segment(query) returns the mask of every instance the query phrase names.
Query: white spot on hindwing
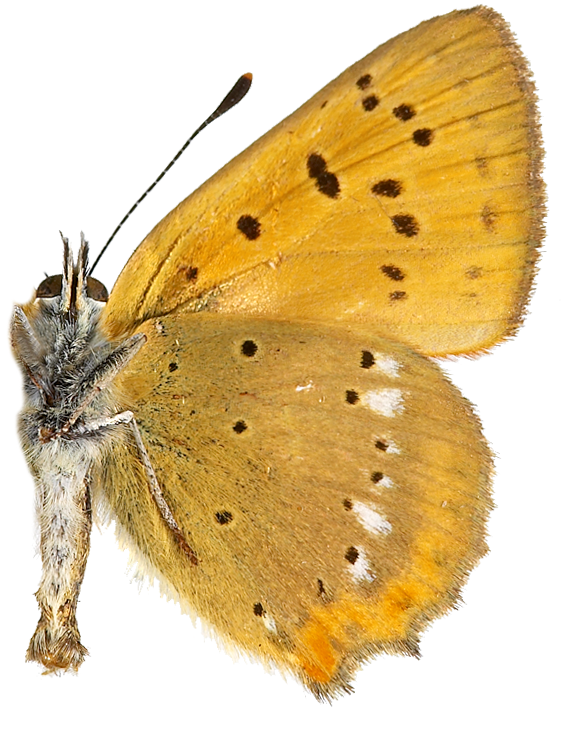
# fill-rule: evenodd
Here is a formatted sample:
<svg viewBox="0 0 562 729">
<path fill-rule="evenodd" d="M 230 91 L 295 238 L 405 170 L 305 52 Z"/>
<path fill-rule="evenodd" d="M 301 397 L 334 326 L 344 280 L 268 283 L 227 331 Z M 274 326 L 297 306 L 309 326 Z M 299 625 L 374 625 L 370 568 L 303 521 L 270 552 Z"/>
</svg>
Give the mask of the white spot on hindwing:
<svg viewBox="0 0 562 729">
<path fill-rule="evenodd" d="M 277 633 L 277 629 L 275 620 L 266 612 L 263 617 L 264 624 L 267 630 L 272 633 Z"/>
<path fill-rule="evenodd" d="M 366 556 L 365 551 L 361 546 L 356 549 L 360 553 L 354 563 L 349 565 L 348 568 L 352 575 L 353 581 L 360 581 L 364 580 L 372 582 L 376 579 L 376 575 L 369 562 Z"/>
<path fill-rule="evenodd" d="M 388 417 L 394 417 L 397 413 L 401 413 L 404 410 L 402 390 L 395 388 L 379 388 L 379 389 L 367 391 L 361 401 L 376 413 Z"/>
<path fill-rule="evenodd" d="M 354 502 L 352 509 L 361 525 L 369 532 L 377 534 L 389 534 L 392 530 L 392 525 L 377 512 L 373 505 L 366 504 L 359 502 Z"/>
<path fill-rule="evenodd" d="M 385 475 L 375 484 L 379 487 L 387 488 L 391 488 L 395 485 L 391 478 Z"/>
<path fill-rule="evenodd" d="M 380 435 L 376 435 L 373 439 L 375 443 L 381 442 L 384 446 L 383 448 L 378 448 L 376 449 L 388 454 L 396 455 L 401 453 L 400 449 L 395 441 Z"/>
<path fill-rule="evenodd" d="M 385 374 L 390 377 L 395 378 L 399 377 L 399 373 L 400 365 L 394 358 L 388 355 L 375 354 L 375 358 L 376 364 L 378 369 Z"/>
</svg>

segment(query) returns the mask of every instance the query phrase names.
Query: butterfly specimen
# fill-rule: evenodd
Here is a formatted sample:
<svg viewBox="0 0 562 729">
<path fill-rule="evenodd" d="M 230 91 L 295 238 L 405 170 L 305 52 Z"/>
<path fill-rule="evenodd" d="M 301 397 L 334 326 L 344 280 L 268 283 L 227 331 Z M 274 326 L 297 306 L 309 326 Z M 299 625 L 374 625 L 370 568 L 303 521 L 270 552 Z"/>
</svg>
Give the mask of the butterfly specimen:
<svg viewBox="0 0 562 729">
<path fill-rule="evenodd" d="M 14 310 L 11 341 L 24 378 L 26 403 L 20 418 L 20 435 L 38 490 L 43 576 L 37 595 L 41 616 L 27 655 L 50 670 L 78 669 L 86 654 L 76 623 L 76 606 L 88 554 L 92 512 L 110 512 L 117 524 L 119 537 L 146 574 L 157 576 L 166 593 L 205 621 L 225 644 L 296 675 L 318 698 L 329 699 L 347 691 L 361 661 L 380 652 L 416 655 L 422 628 L 455 605 L 468 572 L 485 552 L 485 524 L 490 508 L 490 453 L 472 409 L 429 356 L 482 353 L 517 330 L 529 293 L 542 227 L 541 142 L 529 69 L 501 16 L 480 7 L 432 19 L 388 42 L 349 69 L 213 177 L 158 224 L 131 257 L 108 298 L 104 285 L 91 277 L 84 240 L 75 261 L 65 240 L 63 274 L 44 279 L 31 302 Z"/>
</svg>

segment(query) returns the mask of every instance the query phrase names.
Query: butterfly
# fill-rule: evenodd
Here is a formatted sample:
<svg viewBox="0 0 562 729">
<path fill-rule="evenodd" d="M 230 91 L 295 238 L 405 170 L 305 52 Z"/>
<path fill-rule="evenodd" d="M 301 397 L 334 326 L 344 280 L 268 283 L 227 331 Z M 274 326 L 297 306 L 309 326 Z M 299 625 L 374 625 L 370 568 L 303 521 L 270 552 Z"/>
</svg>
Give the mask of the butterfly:
<svg viewBox="0 0 562 729">
<path fill-rule="evenodd" d="M 542 227 L 541 149 L 532 87 L 525 62 L 499 15 L 479 7 L 429 21 L 387 43 L 339 77 L 171 212 L 135 251 L 108 298 L 103 286 L 89 276 L 85 242 L 75 262 L 66 242 L 63 274 L 42 281 L 33 300 L 14 314 L 11 339 L 24 376 L 27 402 L 19 424 L 25 451 L 38 485 L 44 574 L 37 597 L 43 614 L 27 655 L 53 670 L 79 667 L 85 656 L 76 621 L 76 603 L 87 556 L 92 502 L 115 516 L 121 541 L 133 552 L 145 573 L 157 576 L 167 593 L 203 619 L 224 643 L 296 675 L 317 697 L 329 699 L 347 691 L 359 663 L 378 652 L 417 654 L 419 632 L 455 604 L 467 574 L 485 551 L 485 524 L 490 507 L 490 454 L 472 409 L 428 356 L 481 353 L 515 332 L 528 296 Z"/>
</svg>

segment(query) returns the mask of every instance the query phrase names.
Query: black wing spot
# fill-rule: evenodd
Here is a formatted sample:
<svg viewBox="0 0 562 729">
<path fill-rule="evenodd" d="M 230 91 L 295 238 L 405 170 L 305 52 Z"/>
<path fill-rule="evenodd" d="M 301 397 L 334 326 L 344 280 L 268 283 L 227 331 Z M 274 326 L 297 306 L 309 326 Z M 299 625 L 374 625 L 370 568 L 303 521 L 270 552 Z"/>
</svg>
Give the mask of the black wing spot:
<svg viewBox="0 0 562 729">
<path fill-rule="evenodd" d="M 393 301 L 401 300 L 407 298 L 407 295 L 405 291 L 403 291 L 397 290 L 390 293 L 389 296 L 390 300 Z"/>
<path fill-rule="evenodd" d="M 413 237 L 417 235 L 419 231 L 419 225 L 414 217 L 408 214 L 398 215 L 390 217 L 395 229 L 398 233 L 407 237 Z"/>
<path fill-rule="evenodd" d="M 224 525 L 230 523 L 233 519 L 233 514 L 227 511 L 223 511 L 215 513 L 215 519 L 220 525 Z"/>
<path fill-rule="evenodd" d="M 372 81 L 372 77 L 370 74 L 366 74 L 362 76 L 356 81 L 356 83 L 357 87 L 362 90 L 366 89 L 371 85 Z"/>
<path fill-rule="evenodd" d="M 352 564 L 355 564 L 359 556 L 359 552 L 355 547 L 351 546 L 347 550 L 345 554 L 345 559 Z"/>
<path fill-rule="evenodd" d="M 387 277 L 391 279 L 396 281 L 400 281 L 405 278 L 405 274 L 397 267 L 393 265 L 383 265 L 380 269 Z"/>
<path fill-rule="evenodd" d="M 262 617 L 265 613 L 265 611 L 261 603 L 258 602 L 253 605 L 253 612 L 255 616 Z"/>
<path fill-rule="evenodd" d="M 373 472 L 371 475 L 371 480 L 374 484 L 378 483 L 383 479 L 384 475 L 382 472 Z"/>
<path fill-rule="evenodd" d="M 352 501 L 348 499 L 344 499 L 343 502 L 342 501 L 345 510 L 348 511 L 352 510 L 353 506 L 353 505 Z"/>
<path fill-rule="evenodd" d="M 254 357 L 258 349 L 258 345 L 254 341 L 250 340 L 247 340 L 242 343 L 241 348 L 241 353 L 248 357 Z"/>
<path fill-rule="evenodd" d="M 375 443 L 375 447 L 380 450 L 384 452 L 385 452 L 389 449 L 389 444 L 381 440 L 377 440 Z"/>
<path fill-rule="evenodd" d="M 407 121 L 414 117 L 416 113 L 415 109 L 411 105 L 403 104 L 393 109 L 393 113 L 396 118 L 402 121 Z"/>
<path fill-rule="evenodd" d="M 350 404 L 356 404 L 359 400 L 359 396 L 357 392 L 353 390 L 347 390 L 346 393 L 346 402 Z"/>
<path fill-rule="evenodd" d="M 402 183 L 396 180 L 390 179 L 382 180 L 373 185 L 371 189 L 372 193 L 376 195 L 392 198 L 398 197 L 403 191 Z"/>
<path fill-rule="evenodd" d="M 261 235 L 261 225 L 258 219 L 249 215 L 242 215 L 237 222 L 237 228 L 250 240 L 255 240 Z"/>
<path fill-rule="evenodd" d="M 168 370 L 171 372 L 173 372 L 177 370 L 178 368 L 178 364 L 174 362 L 170 362 L 168 366 Z"/>
<path fill-rule="evenodd" d="M 331 198 L 337 198 L 340 191 L 340 187 L 339 182 L 336 176 L 328 170 L 326 161 L 321 155 L 313 153 L 308 156 L 307 165 L 309 177 L 315 180 L 318 190 L 322 193 Z"/>
<path fill-rule="evenodd" d="M 379 104 L 379 99 L 375 95 L 371 95 L 363 98 L 362 103 L 364 110 L 369 112 L 375 109 Z"/>
<path fill-rule="evenodd" d="M 372 353 L 369 351 L 363 350 L 361 357 L 361 368 L 369 369 L 375 365 L 375 359 Z"/>
<path fill-rule="evenodd" d="M 430 145 L 433 140 L 433 130 L 426 128 L 415 130 L 413 134 L 413 142 L 419 146 L 426 147 Z"/>
<path fill-rule="evenodd" d="M 233 429 L 238 435 L 246 430 L 248 426 L 247 425 L 243 420 L 238 420 L 233 427 Z"/>
</svg>

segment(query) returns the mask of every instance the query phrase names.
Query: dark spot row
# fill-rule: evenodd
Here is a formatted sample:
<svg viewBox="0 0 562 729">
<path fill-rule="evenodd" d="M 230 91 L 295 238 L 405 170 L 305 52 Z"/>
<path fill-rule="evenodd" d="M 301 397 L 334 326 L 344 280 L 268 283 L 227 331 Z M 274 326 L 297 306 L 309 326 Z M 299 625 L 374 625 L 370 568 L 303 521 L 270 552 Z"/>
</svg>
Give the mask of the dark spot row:
<svg viewBox="0 0 562 729">
<path fill-rule="evenodd" d="M 252 339 L 246 339 L 239 349 L 244 356 L 253 357 L 258 350 L 258 345 Z M 360 360 L 360 368 L 369 369 L 376 364 L 376 360 L 372 352 L 368 350 L 362 350 Z M 404 274 L 396 266 L 382 266 L 384 273 L 394 280 L 400 280 L 404 278 Z M 234 519 L 230 511 L 220 511 L 215 514 L 215 520 L 222 525 L 228 524 Z M 359 394 L 354 390 L 346 390 L 345 397 L 347 403 L 354 405 L 360 401 Z M 348 562 L 354 564 L 360 554 L 355 547 L 349 547 L 345 555 Z M 248 427 L 244 420 L 237 420 L 232 429 L 237 433 L 243 433 Z M 371 475 L 371 480 L 375 485 L 385 477 L 383 471 L 374 471 Z M 388 450 L 389 444 L 382 440 L 376 440 L 375 447 L 379 450 L 384 451 Z M 262 616 L 266 614 L 260 602 L 255 604 L 254 609 L 255 615 Z M 351 499 L 344 499 L 342 503 L 345 510 L 349 511 L 354 507 Z M 322 580 L 318 580 L 318 594 L 322 596 L 325 592 Z"/>
<path fill-rule="evenodd" d="M 405 104 L 401 104 L 393 109 L 392 112 L 397 119 L 404 122 L 409 120 L 416 115 L 416 111 L 411 105 Z M 364 74 L 356 81 L 356 85 L 361 91 L 365 91 L 371 87 L 373 80 L 371 74 Z M 373 102 L 369 102 L 365 106 L 365 100 L 374 98 L 373 97 L 372 93 L 363 100 L 363 105 L 366 110 L 370 112 L 370 106 Z M 377 102 L 374 106 L 378 105 L 378 98 Z"/>
<path fill-rule="evenodd" d="M 392 280 L 399 281 L 404 280 L 406 274 L 399 268 L 393 265 L 385 265 L 381 267 L 381 271 Z M 258 346 L 256 342 L 252 340 L 245 340 L 240 347 L 241 354 L 247 357 L 254 357 L 258 350 Z M 375 365 L 376 360 L 372 352 L 366 350 L 362 350 L 360 360 L 360 367 L 364 369 L 370 369 Z M 170 363 L 169 367 L 170 371 L 177 369 L 177 365 Z"/>
<path fill-rule="evenodd" d="M 328 170 L 326 161 L 319 154 L 310 154 L 307 164 L 310 177 L 315 180 L 317 188 L 320 192 L 331 198 L 337 198 L 341 190 L 337 176 Z M 407 237 L 415 237 L 419 231 L 419 225 L 414 216 L 406 213 L 389 217 L 396 232 Z M 377 182 L 371 188 L 371 192 L 376 196 L 396 198 L 403 192 L 403 185 L 399 180 L 391 179 L 386 179 Z M 237 227 L 250 241 L 258 238 L 261 232 L 261 226 L 258 219 L 248 215 L 243 215 L 238 220 Z"/>
<path fill-rule="evenodd" d="M 317 597 L 318 597 L 325 602 L 329 600 L 328 592 L 322 579 L 318 578 L 316 583 L 317 587 Z M 353 565 L 359 556 L 359 551 L 354 547 L 349 547 L 345 554 L 345 558 Z M 266 614 L 266 611 L 261 602 L 255 602 L 252 607 L 252 611 L 255 616 L 263 618 Z"/>
</svg>

